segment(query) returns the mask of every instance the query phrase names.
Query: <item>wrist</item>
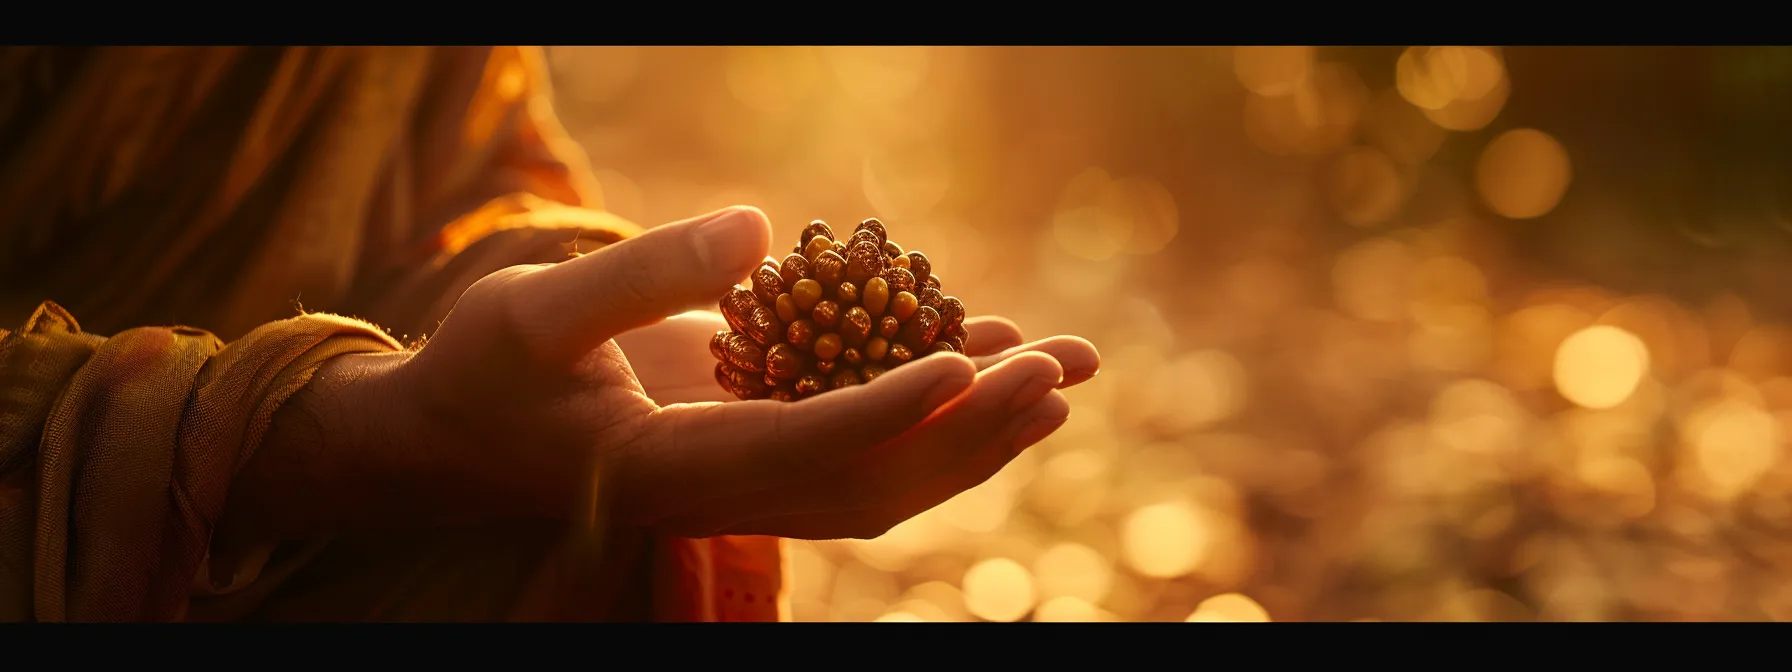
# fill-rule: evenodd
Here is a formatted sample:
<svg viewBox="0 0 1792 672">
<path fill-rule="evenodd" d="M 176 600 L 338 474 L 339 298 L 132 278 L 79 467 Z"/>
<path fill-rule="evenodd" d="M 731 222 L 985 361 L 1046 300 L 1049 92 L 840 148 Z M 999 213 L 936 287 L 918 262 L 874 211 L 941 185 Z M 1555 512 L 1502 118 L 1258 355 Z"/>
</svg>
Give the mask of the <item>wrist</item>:
<svg viewBox="0 0 1792 672">
<path fill-rule="evenodd" d="M 246 546 L 315 536 L 387 516 L 390 497 L 386 493 L 397 469 L 393 453 L 399 452 L 388 423 L 402 418 L 390 380 L 410 353 L 342 355 L 322 364 L 306 385 L 281 404 L 259 446 L 235 476 L 225 511 L 214 532 L 214 546 Z"/>
</svg>

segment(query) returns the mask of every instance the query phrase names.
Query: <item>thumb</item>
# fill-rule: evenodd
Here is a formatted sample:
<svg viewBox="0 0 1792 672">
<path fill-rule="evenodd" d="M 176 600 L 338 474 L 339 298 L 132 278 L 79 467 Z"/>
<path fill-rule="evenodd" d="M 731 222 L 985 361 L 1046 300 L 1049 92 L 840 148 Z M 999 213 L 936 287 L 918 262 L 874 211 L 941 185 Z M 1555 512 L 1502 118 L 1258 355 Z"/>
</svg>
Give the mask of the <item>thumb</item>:
<svg viewBox="0 0 1792 672">
<path fill-rule="evenodd" d="M 538 354 L 556 358 L 577 357 L 617 335 L 714 302 L 756 267 L 770 246 L 770 223 L 763 212 L 751 206 L 736 206 L 695 218 L 660 226 L 592 253 L 513 278 L 507 287 L 520 311 L 519 319 Z"/>
</svg>

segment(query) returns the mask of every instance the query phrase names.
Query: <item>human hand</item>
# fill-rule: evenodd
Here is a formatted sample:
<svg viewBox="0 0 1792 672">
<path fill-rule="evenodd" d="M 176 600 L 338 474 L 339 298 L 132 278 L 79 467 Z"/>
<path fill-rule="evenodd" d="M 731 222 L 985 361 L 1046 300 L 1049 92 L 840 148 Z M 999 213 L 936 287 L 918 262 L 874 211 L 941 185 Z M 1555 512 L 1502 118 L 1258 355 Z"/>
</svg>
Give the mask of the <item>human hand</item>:
<svg viewBox="0 0 1792 672">
<path fill-rule="evenodd" d="M 973 358 L 945 352 L 894 369 L 876 381 L 793 403 L 766 401 L 720 403 L 705 343 L 718 328 L 701 316 L 665 317 L 710 304 L 757 265 L 769 247 L 771 232 L 762 212 L 736 208 L 657 228 L 592 254 L 557 264 L 508 268 L 484 278 L 466 292 L 425 348 L 389 373 L 384 386 L 394 404 L 387 440 L 414 445 L 452 468 L 442 474 L 495 513 L 566 516 L 578 511 L 594 473 L 601 473 L 610 515 L 620 523 L 650 526 L 679 535 L 764 534 L 805 538 L 869 537 L 986 479 L 1023 448 L 1042 439 L 1065 420 L 1069 406 L 1056 388 L 1084 381 L 1098 368 L 1098 355 L 1086 340 L 1063 336 L 1023 345 L 1019 330 L 1003 319 L 972 322 Z"/>
<path fill-rule="evenodd" d="M 964 407 L 953 413 L 939 413 L 914 431 L 918 436 L 904 440 L 908 448 L 884 446 L 822 478 L 730 500 L 751 510 L 775 511 L 769 519 L 727 522 L 733 515 L 707 519 L 688 515 L 675 523 L 682 528 L 732 534 L 765 533 L 806 538 L 869 537 L 988 479 L 1013 457 L 1062 423 L 1053 421 L 1040 429 L 1039 437 L 1018 439 L 1013 445 L 990 442 L 987 431 L 962 431 L 973 412 Z M 706 348 L 713 333 L 730 328 L 719 312 L 688 312 L 615 338 L 649 397 L 661 405 L 701 402 L 734 402 L 736 397 L 715 384 L 713 359 L 690 356 L 692 352 Z M 1021 330 L 1005 317 L 983 316 L 966 319 L 971 358 L 981 373 L 1023 352 L 1047 353 L 1059 362 L 1059 369 L 1069 371 L 1057 386 L 1061 389 L 1087 380 L 1100 365 L 1096 351 L 1084 339 L 1062 336 L 1024 344 Z M 851 493 L 861 483 L 878 481 L 907 484 L 910 490 L 879 495 L 877 489 Z M 934 477 L 915 485 L 915 472 L 941 469 Z M 936 442 L 931 448 L 918 448 L 911 444 L 923 441 Z M 957 455 L 955 467 L 939 468 Z M 730 507 L 712 506 L 713 511 L 729 511 Z M 830 506 L 828 499 L 851 504 Z M 891 459 L 906 451 L 905 459 Z"/>
</svg>

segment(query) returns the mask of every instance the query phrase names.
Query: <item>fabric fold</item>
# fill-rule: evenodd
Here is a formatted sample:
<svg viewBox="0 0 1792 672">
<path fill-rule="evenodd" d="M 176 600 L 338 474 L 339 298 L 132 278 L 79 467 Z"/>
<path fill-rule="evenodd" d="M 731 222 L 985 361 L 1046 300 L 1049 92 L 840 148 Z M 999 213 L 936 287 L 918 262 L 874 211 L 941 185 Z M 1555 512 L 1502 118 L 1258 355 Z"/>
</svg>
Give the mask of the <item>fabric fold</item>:
<svg viewBox="0 0 1792 672">
<path fill-rule="evenodd" d="M 0 376 L 7 401 L 4 528 L 5 612 L 39 621 L 105 621 L 176 620 L 183 616 L 196 576 L 252 576 L 259 566 L 204 568 L 212 527 L 223 511 L 231 480 L 260 442 L 276 409 L 307 383 L 317 368 L 333 356 L 361 352 L 387 352 L 400 348 L 392 338 L 368 323 L 330 315 L 306 315 L 267 324 L 228 346 L 208 332 L 185 327 L 137 328 L 102 339 L 83 333 L 72 316 L 53 303 L 45 303 L 20 330 L 0 335 Z M 31 544 L 11 544 L 28 521 Z"/>
</svg>

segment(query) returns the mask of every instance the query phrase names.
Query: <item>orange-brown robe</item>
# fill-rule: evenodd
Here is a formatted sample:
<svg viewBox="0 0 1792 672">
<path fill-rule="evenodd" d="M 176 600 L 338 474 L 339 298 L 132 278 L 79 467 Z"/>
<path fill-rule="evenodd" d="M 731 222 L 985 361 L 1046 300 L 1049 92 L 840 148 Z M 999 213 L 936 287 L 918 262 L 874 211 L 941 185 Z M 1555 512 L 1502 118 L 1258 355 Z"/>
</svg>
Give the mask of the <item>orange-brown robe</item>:
<svg viewBox="0 0 1792 672">
<path fill-rule="evenodd" d="M 540 49 L 339 47 L 111 48 L 0 48 L 0 324 L 19 328 L 0 332 L 0 619 L 53 621 L 212 619 L 399 620 L 777 620 L 786 612 L 778 540 L 763 538 L 680 539 L 620 528 L 603 532 L 597 562 L 588 539 L 562 523 L 525 521 L 347 536 L 282 546 L 264 557 L 212 562 L 206 550 L 235 471 L 252 455 L 275 410 L 331 355 L 397 350 L 400 338 L 429 333 L 473 280 L 508 265 L 555 261 L 629 236 L 637 227 L 603 212 L 591 170 L 555 118 Z"/>
</svg>

